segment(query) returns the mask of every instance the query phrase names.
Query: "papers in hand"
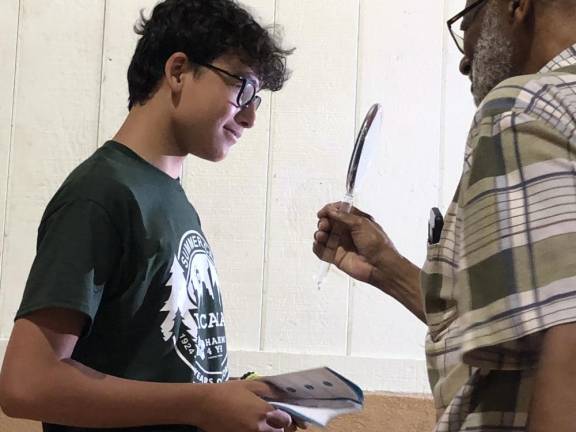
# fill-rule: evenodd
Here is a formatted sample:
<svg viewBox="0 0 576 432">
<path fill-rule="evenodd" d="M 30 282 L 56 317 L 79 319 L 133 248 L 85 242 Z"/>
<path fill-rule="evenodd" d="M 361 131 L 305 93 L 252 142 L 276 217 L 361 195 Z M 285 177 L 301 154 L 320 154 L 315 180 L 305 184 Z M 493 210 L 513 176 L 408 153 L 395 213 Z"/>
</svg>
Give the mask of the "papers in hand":
<svg viewBox="0 0 576 432">
<path fill-rule="evenodd" d="M 298 420 L 323 427 L 327 425 L 330 420 L 337 416 L 362 410 L 364 398 L 362 390 L 355 384 L 329 368 L 320 368 L 261 378 L 261 380 L 274 386 L 278 392 L 278 397 L 271 399 L 267 399 L 270 404 L 288 413 Z"/>
</svg>

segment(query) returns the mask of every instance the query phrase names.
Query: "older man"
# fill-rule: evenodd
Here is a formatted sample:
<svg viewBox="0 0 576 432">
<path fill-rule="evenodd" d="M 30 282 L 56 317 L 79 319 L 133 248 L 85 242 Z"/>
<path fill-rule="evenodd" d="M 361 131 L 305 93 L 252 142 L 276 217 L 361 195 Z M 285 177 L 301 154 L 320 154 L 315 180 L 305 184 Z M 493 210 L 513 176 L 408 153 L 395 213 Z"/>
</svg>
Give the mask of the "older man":
<svg viewBox="0 0 576 432">
<path fill-rule="evenodd" d="M 459 69 L 471 78 L 473 95 L 478 107 L 467 142 L 462 176 L 452 204 L 443 218 L 437 215 L 435 229 L 431 229 L 426 263 L 421 270 L 401 256 L 381 228 L 369 216 L 357 210 L 350 215 L 338 213 L 336 203 L 321 209 L 313 250 L 319 257 L 328 257 L 351 276 L 375 286 L 397 299 L 429 325 L 426 347 L 430 380 L 438 413 L 437 431 L 573 431 L 576 424 L 576 229 L 576 3 L 572 0 L 469 0 L 466 8 L 449 22 L 451 32 L 464 56 Z M 326 241 L 334 223 L 340 222 L 344 227 L 341 242 L 335 253 L 327 253 Z"/>
</svg>

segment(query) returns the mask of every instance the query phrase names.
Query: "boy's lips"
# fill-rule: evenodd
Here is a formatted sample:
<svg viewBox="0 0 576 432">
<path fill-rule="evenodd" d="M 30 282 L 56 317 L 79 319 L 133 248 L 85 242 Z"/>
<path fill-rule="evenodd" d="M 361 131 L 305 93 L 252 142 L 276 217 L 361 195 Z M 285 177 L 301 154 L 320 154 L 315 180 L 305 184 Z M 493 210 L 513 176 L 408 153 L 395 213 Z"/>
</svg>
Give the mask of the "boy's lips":
<svg viewBox="0 0 576 432">
<path fill-rule="evenodd" d="M 241 135 L 241 132 L 238 131 L 229 127 L 224 127 L 224 129 L 232 135 L 233 135 L 236 140 L 240 139 Z"/>
</svg>

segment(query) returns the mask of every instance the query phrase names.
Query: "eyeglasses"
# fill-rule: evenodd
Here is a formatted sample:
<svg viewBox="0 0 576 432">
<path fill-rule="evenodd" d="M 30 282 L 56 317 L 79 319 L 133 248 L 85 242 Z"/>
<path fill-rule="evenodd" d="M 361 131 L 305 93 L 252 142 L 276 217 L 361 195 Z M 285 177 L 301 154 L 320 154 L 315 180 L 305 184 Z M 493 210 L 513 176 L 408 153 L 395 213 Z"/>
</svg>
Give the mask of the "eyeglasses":
<svg viewBox="0 0 576 432">
<path fill-rule="evenodd" d="M 236 98 L 236 106 L 240 108 L 245 108 L 252 105 L 255 111 L 258 109 L 261 103 L 261 97 L 256 94 L 257 92 L 256 84 L 251 80 L 234 74 L 210 64 L 198 64 L 215 72 L 237 80 L 241 82 Z"/>
<path fill-rule="evenodd" d="M 447 25 L 450 33 L 460 52 L 464 54 L 464 38 L 463 36 L 464 30 L 468 28 L 471 20 L 475 17 L 475 14 L 470 15 L 469 13 L 483 4 L 487 0 L 477 0 L 453 17 L 447 21 Z M 455 30 L 453 26 L 458 20 L 463 19 L 461 24 Z"/>
</svg>

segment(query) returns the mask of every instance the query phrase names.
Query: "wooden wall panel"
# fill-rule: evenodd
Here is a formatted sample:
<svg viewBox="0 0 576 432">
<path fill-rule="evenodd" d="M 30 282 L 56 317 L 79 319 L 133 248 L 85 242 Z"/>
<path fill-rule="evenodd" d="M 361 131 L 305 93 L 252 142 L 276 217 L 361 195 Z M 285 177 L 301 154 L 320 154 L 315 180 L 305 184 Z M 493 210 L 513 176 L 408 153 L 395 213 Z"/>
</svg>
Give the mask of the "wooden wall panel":
<svg viewBox="0 0 576 432">
<path fill-rule="evenodd" d="M 7 206 L 7 188 L 11 148 L 13 104 L 14 84 L 18 28 L 19 0 L 7 0 L 3 6 L 3 11 L 0 15 L 0 26 L 3 30 L 3 35 L 0 39 L 0 75 L 0 100 L 4 102 L 0 104 L 0 297 L 3 290 L 2 283 L 2 278 L 4 239 L 5 217 Z"/>
<path fill-rule="evenodd" d="M 418 265 L 423 263 L 426 250 L 428 216 L 431 207 L 439 205 L 440 174 L 438 166 L 440 158 L 442 91 L 441 85 L 442 69 L 443 6 L 437 2 L 399 2 L 391 4 L 377 0 L 364 0 L 361 7 L 359 47 L 358 122 L 371 103 L 380 102 L 383 107 L 382 148 L 372 167 L 357 204 L 370 212 L 381 224 L 395 243 L 399 251 Z M 354 282 L 351 290 L 349 354 L 361 356 L 423 358 L 424 326 L 394 301 L 372 288 Z"/>
<path fill-rule="evenodd" d="M 127 113 L 128 98 L 127 70 L 135 48 L 138 36 L 133 29 L 139 18 L 141 10 L 145 17 L 149 16 L 157 0 L 124 0 L 120 1 L 108 0 L 106 6 L 104 43 L 102 61 L 102 74 L 101 97 L 99 119 L 98 145 L 102 145 L 107 140 L 112 138 L 121 125 Z"/>
<path fill-rule="evenodd" d="M 265 297 L 262 348 L 267 351 L 274 351 L 341 354 L 345 352 L 347 321 L 348 279 L 336 273 L 330 274 L 323 288 L 319 291 L 312 281 L 320 263 L 312 253 L 312 236 L 316 226 L 316 211 L 327 201 L 341 198 L 345 191 L 345 179 L 348 159 L 353 146 L 355 106 L 358 21 L 358 1 L 344 0 L 324 0 L 310 1 L 279 0 L 277 4 L 277 21 L 284 26 L 288 40 L 298 48 L 291 61 L 294 74 L 285 91 L 277 96 L 272 122 L 272 174 L 269 189 L 269 208 L 266 276 L 264 281 Z"/>
<path fill-rule="evenodd" d="M 400 251 L 417 264 L 423 264 L 429 207 L 447 208 L 461 169 L 464 140 L 473 112 L 467 79 L 457 75 L 459 56 L 445 30 L 445 18 L 461 6 L 457 1 L 391 4 L 377 0 L 244 0 L 265 24 L 277 22 L 283 26 L 286 44 L 298 48 L 288 62 L 294 76 L 279 94 L 265 94 L 255 127 L 247 132 L 225 161 L 215 164 L 191 159 L 186 166 L 184 184 L 203 221 L 203 226 L 215 251 L 225 298 L 232 362 L 240 367 L 251 358 L 268 365 L 279 352 L 283 359 L 275 370 L 279 371 L 316 364 L 316 354 L 326 355 L 319 359 L 338 365 L 342 357 L 351 371 L 364 366 L 387 369 L 376 376 L 363 377 L 380 389 L 426 388 L 424 373 L 412 373 L 414 365 L 423 366 L 423 326 L 389 298 L 332 270 L 320 292 L 311 281 L 320 263 L 311 252 L 316 212 L 324 203 L 342 198 L 348 161 L 357 129 L 369 104 L 379 101 L 385 106 L 382 150 L 356 204 L 372 213 L 389 233 Z M 0 358 L 35 250 L 36 228 L 45 205 L 70 170 L 116 132 L 127 112 L 126 72 L 137 38 L 132 29 L 142 7 L 148 15 L 157 0 L 51 0 L 5 0 L 0 23 L 7 30 L 0 46 L 0 96 L 11 102 L 0 106 L 0 228 L 6 226 L 0 238 L 0 338 Z M 404 377 L 399 382 L 390 373 L 390 359 L 409 359 L 406 367 L 398 360 L 394 374 Z M 17 41 L 18 10 L 21 30 Z M 376 367 L 369 358 L 382 360 Z"/>
<path fill-rule="evenodd" d="M 264 257 L 270 137 L 270 114 L 275 97 L 268 92 L 262 92 L 263 102 L 258 111 L 255 126 L 249 130 L 245 130 L 242 139 L 233 147 L 225 160 L 215 164 L 192 157 L 188 159 L 184 177 L 184 184 L 190 200 L 196 208 L 202 221 L 203 229 L 214 250 L 224 297 L 229 348 L 241 350 L 258 350 L 260 338 L 263 269 Z M 274 1 L 264 0 L 251 0 L 241 2 L 250 9 L 262 24 L 267 25 L 274 23 Z"/>
<path fill-rule="evenodd" d="M 21 0 L 21 6 L 17 74 L 15 91 L 14 126 L 4 250 L 4 264 L 0 305 L 1 338 L 9 334 L 14 314 L 19 304 L 29 268 L 35 253 L 36 231 L 45 205 L 71 170 L 96 149 L 96 142 L 100 85 L 104 0 L 84 0 L 71 2 L 67 0 Z"/>
</svg>

